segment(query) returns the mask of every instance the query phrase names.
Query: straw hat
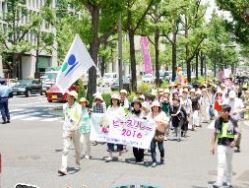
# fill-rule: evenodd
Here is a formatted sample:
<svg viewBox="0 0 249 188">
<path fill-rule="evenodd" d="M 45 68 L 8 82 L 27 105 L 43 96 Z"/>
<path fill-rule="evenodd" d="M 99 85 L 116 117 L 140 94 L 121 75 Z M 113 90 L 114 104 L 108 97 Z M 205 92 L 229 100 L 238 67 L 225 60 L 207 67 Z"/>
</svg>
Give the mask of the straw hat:
<svg viewBox="0 0 249 188">
<path fill-rule="evenodd" d="M 136 103 L 140 105 L 140 109 L 142 106 L 142 105 L 141 101 L 137 98 L 135 98 L 131 104 L 131 105 L 133 108 L 135 103 Z"/>
<path fill-rule="evenodd" d="M 84 97 L 80 98 L 79 102 L 81 103 L 85 103 L 84 102 L 88 105 L 89 105 L 89 101 L 85 98 Z"/>
<path fill-rule="evenodd" d="M 121 89 L 123 90 L 120 90 L 120 94 L 124 94 L 127 95 L 128 93 L 125 89 Z"/>
</svg>

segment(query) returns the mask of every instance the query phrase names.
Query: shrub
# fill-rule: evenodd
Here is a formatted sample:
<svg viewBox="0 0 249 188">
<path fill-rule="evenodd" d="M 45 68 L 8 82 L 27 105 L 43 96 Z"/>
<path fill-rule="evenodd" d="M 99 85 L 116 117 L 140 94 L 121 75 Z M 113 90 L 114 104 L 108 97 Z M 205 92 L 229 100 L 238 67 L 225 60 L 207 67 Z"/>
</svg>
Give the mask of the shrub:
<svg viewBox="0 0 249 188">
<path fill-rule="evenodd" d="M 151 91 L 152 87 L 152 85 L 147 83 L 140 83 L 142 84 L 138 85 L 138 93 L 146 93 Z"/>
<path fill-rule="evenodd" d="M 162 84 L 161 83 L 161 88 L 164 88 L 165 89 L 169 87 L 169 82 L 165 80 L 164 80 Z"/>
<path fill-rule="evenodd" d="M 102 95 L 103 99 L 106 104 L 107 108 L 110 104 L 111 100 L 111 93 L 102 93 Z"/>
<path fill-rule="evenodd" d="M 135 92 L 131 92 L 128 96 L 128 99 L 130 103 L 133 101 L 136 96 L 136 93 Z"/>
</svg>

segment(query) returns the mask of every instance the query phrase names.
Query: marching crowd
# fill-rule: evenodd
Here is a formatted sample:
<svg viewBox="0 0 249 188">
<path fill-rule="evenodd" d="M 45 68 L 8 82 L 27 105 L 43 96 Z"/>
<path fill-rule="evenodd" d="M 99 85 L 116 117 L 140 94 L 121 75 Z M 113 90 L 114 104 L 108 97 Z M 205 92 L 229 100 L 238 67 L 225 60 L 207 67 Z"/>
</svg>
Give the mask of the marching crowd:
<svg viewBox="0 0 249 188">
<path fill-rule="evenodd" d="M 73 141 L 76 154 L 76 164 L 79 169 L 80 165 L 81 153 L 87 159 L 91 159 L 91 146 L 99 144 L 96 142 L 90 142 L 90 135 L 92 122 L 91 119 L 91 113 L 101 113 L 105 116 L 116 116 L 123 117 L 128 114 L 132 114 L 138 117 L 145 119 L 150 118 L 154 120 L 156 129 L 154 137 L 151 142 L 150 149 L 146 151 L 140 148 L 133 148 L 134 159 L 138 163 L 143 163 L 145 151 L 151 153 L 152 168 L 156 166 L 164 163 L 165 156 L 164 147 L 164 141 L 167 140 L 167 135 L 172 132 L 177 142 L 180 142 L 182 138 L 186 137 L 189 131 L 195 131 L 197 127 L 201 127 L 205 123 L 209 123 L 213 121 L 213 128 L 218 136 L 214 138 L 213 147 L 218 137 L 218 144 L 226 145 L 228 140 L 220 141 L 227 136 L 224 132 L 220 131 L 218 119 L 223 117 L 224 111 L 229 111 L 229 118 L 233 118 L 233 122 L 238 121 L 242 118 L 245 111 L 245 107 L 241 98 L 241 94 L 237 85 L 232 82 L 229 85 L 209 83 L 201 85 L 192 86 L 186 85 L 176 85 L 172 84 L 166 89 L 161 89 L 154 90 L 150 93 L 140 93 L 130 102 L 128 99 L 128 91 L 122 90 L 118 93 L 111 94 L 111 101 L 110 106 L 106 106 L 101 94 L 96 92 L 91 109 L 87 98 L 80 98 L 78 104 L 78 95 L 76 91 L 70 91 L 68 94 L 68 102 L 63 107 L 65 117 L 65 121 L 63 127 L 63 139 L 64 145 L 62 159 L 62 168 L 57 172 L 61 175 L 67 175 L 67 158 L 71 141 Z M 107 143 L 107 150 L 109 155 L 105 158 L 106 162 L 112 161 L 114 152 L 118 152 L 120 158 L 127 147 L 119 144 Z M 241 135 L 237 122 L 236 125 L 236 130 L 233 134 L 238 135 L 233 150 L 240 151 L 240 141 Z M 102 127 L 102 131 L 108 131 L 108 123 L 103 120 Z M 158 147 L 160 154 L 160 162 L 156 158 L 156 147 Z M 229 138 L 234 138 L 231 134 Z"/>
</svg>

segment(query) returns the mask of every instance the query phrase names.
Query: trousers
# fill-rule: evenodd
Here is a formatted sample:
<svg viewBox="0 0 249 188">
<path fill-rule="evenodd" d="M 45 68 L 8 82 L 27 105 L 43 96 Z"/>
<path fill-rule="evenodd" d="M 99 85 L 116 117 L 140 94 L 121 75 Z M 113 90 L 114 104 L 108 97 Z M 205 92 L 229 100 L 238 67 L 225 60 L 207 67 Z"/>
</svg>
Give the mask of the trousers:
<svg viewBox="0 0 249 188">
<path fill-rule="evenodd" d="M 151 152 L 152 162 L 157 162 L 156 157 L 156 145 L 157 143 L 160 153 L 160 157 L 163 158 L 164 158 L 164 144 L 163 146 L 164 141 L 160 141 L 160 142 L 153 139 L 151 142 Z"/>
<path fill-rule="evenodd" d="M 66 171 L 67 171 L 67 164 L 69 151 L 71 143 L 73 143 L 75 151 L 75 157 L 76 165 L 80 166 L 80 133 L 77 131 L 64 131 L 63 134 L 63 148 L 62 161 L 62 165 L 61 170 Z"/>
<path fill-rule="evenodd" d="M 3 121 L 10 120 L 10 115 L 8 105 L 8 97 L 2 97 L 0 100 L 0 105 L 1 113 Z"/>
<path fill-rule="evenodd" d="M 83 151 L 83 154 L 86 155 L 90 156 L 91 149 L 90 134 L 91 133 L 83 133 L 85 134 L 81 134 L 80 140 L 81 144 L 82 148 L 81 146 L 81 151 Z"/>
<path fill-rule="evenodd" d="M 217 150 L 217 180 L 216 182 L 219 186 L 223 184 L 223 182 L 225 182 L 229 184 L 231 184 L 232 178 L 232 165 L 233 151 L 234 153 L 233 148 L 229 147 L 230 146 L 218 145 Z"/>
</svg>

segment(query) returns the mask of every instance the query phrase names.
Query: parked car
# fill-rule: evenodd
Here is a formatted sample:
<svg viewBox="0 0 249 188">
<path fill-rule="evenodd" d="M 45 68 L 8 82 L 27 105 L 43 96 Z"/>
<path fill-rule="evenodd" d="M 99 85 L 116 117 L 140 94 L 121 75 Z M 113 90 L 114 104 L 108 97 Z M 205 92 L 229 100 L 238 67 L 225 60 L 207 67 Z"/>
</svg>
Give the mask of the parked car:
<svg viewBox="0 0 249 188">
<path fill-rule="evenodd" d="M 42 88 L 43 92 L 45 92 L 46 93 L 49 88 L 55 84 L 57 75 L 59 71 L 48 71 L 42 76 L 40 77 L 42 78 L 40 78 L 42 82 Z"/>
<path fill-rule="evenodd" d="M 42 94 L 40 95 L 44 94 L 42 92 L 42 85 L 40 81 L 38 80 L 19 80 L 16 85 L 12 88 L 13 92 L 13 94 L 20 95 L 26 95 L 24 96 L 28 97 L 32 94 Z"/>
<path fill-rule="evenodd" d="M 142 82 L 147 83 L 154 83 L 155 79 L 155 77 L 151 74 L 145 74 L 142 78 Z"/>
<path fill-rule="evenodd" d="M 49 102 L 67 102 L 67 92 L 64 94 L 62 94 L 62 93 L 56 85 L 54 85 L 48 89 L 46 93 L 48 103 Z M 77 90 L 77 87 L 74 85 L 73 85 L 68 89 L 69 91 L 76 90 Z"/>
<path fill-rule="evenodd" d="M 112 83 L 111 88 L 111 90 L 118 90 L 119 88 L 119 80 L 117 79 L 116 81 Z M 130 79 L 127 75 L 127 77 L 124 77 L 123 80 L 123 85 L 128 85 L 129 87 L 130 83 Z"/>
<path fill-rule="evenodd" d="M 118 74 L 116 73 L 105 73 L 102 79 L 101 84 L 101 85 L 105 85 L 110 86 L 118 79 Z"/>
</svg>

